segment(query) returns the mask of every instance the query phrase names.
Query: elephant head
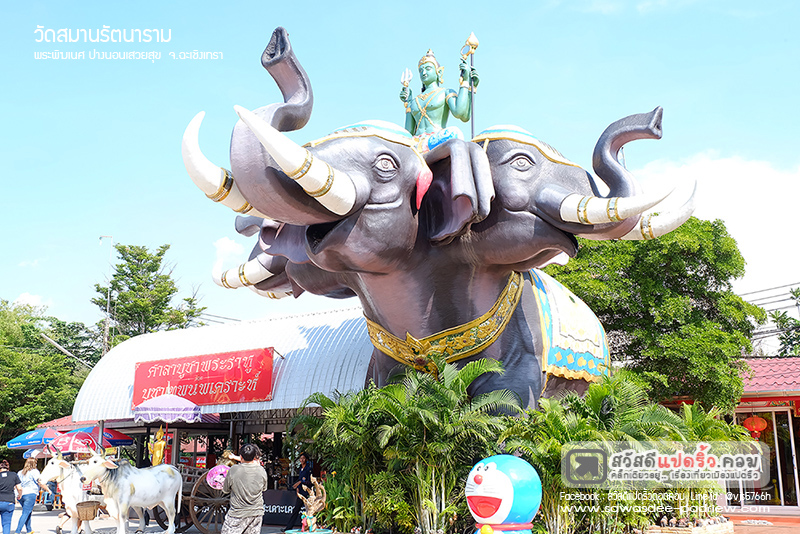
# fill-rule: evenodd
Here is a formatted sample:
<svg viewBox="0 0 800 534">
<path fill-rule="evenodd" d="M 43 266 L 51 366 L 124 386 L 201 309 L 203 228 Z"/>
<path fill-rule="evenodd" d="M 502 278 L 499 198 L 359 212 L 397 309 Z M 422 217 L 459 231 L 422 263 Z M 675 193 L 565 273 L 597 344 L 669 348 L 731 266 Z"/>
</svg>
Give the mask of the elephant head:
<svg viewBox="0 0 800 534">
<path fill-rule="evenodd" d="M 649 113 L 633 115 L 615 122 L 604 131 L 595 147 L 593 165 L 596 173 L 608 190 L 607 196 L 600 196 L 597 179 L 567 159 L 555 149 L 519 127 L 506 125 L 489 128 L 472 140 L 482 146 L 489 160 L 496 197 L 488 217 L 471 228 L 471 244 L 476 254 L 483 257 L 492 257 L 500 264 L 520 271 L 545 265 L 562 253 L 572 257 L 577 251 L 576 235 L 591 239 L 651 239 L 669 232 L 687 220 L 693 210 L 691 198 L 680 210 L 655 216 L 647 210 L 657 206 L 667 195 L 666 191 L 647 195 L 641 194 L 637 181 L 618 161 L 617 154 L 624 144 L 634 139 L 660 139 L 663 110 L 659 107 Z"/>
</svg>

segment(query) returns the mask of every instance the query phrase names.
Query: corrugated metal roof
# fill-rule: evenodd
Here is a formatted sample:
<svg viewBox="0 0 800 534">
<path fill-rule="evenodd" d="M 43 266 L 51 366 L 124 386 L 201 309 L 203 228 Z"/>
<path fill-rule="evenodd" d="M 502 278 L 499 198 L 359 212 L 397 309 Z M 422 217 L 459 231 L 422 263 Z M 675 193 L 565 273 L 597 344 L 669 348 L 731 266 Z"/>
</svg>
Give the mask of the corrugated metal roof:
<svg viewBox="0 0 800 534">
<path fill-rule="evenodd" d="M 744 395 L 759 393 L 767 393 L 771 392 L 800 394 L 800 357 L 789 357 L 785 358 L 754 358 L 745 360 L 753 370 L 753 377 L 744 376 Z"/>
<path fill-rule="evenodd" d="M 73 420 L 103 420 L 132 418 L 132 399 L 135 364 L 139 362 L 268 347 L 272 347 L 285 358 L 275 357 L 273 363 L 273 397 L 271 401 L 247 403 L 201 406 L 202 413 L 223 413 L 297 408 L 311 393 L 320 392 L 330 396 L 336 391 L 362 390 L 373 348 L 369 340 L 361 307 L 341 310 L 289 316 L 277 316 L 255 321 L 161 332 L 138 336 L 124 342 L 110 350 L 91 371 L 78 394 L 72 413 Z"/>
</svg>

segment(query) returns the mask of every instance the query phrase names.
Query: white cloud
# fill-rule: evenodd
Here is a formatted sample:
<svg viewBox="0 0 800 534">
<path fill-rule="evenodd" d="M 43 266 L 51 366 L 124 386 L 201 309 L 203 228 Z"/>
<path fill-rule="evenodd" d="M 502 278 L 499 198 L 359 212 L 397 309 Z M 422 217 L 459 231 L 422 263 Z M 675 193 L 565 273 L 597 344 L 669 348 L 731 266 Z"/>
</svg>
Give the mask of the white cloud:
<svg viewBox="0 0 800 534">
<path fill-rule="evenodd" d="M 12 305 L 26 305 L 35 307 L 40 308 L 44 307 L 45 308 L 52 306 L 52 301 L 46 300 L 41 296 L 31 294 L 26 292 L 21 294 L 13 301 Z"/>
<path fill-rule="evenodd" d="M 696 3 L 698 0 L 644 0 L 636 4 L 636 10 L 641 14 L 652 12 L 657 10 L 670 9 L 675 10 L 684 8 Z"/>
<path fill-rule="evenodd" d="M 598 13 L 606 15 L 617 12 L 622 10 L 624 6 L 623 3 L 618 0 L 587 0 L 581 7 L 579 10 L 584 12 L 593 13 Z"/>
<path fill-rule="evenodd" d="M 722 219 L 732 237 L 737 241 L 739 248 L 747 263 L 745 277 L 733 285 L 738 292 L 754 291 L 785 284 L 800 283 L 800 272 L 797 262 L 800 257 L 796 245 L 798 225 L 796 216 L 797 200 L 800 196 L 800 167 L 790 170 L 778 169 L 768 161 L 746 160 L 738 156 L 723 157 L 713 152 L 704 152 L 682 161 L 659 160 L 633 172 L 648 189 L 670 183 L 680 183 L 678 192 L 688 197 L 693 180 L 697 181 L 696 205 L 695 216 L 705 220 Z"/>
<path fill-rule="evenodd" d="M 224 270 L 225 265 L 234 263 L 238 265 L 247 259 L 244 246 L 227 237 L 223 237 L 214 242 L 214 246 L 216 250 L 216 254 L 213 272 L 220 273 Z"/>
<path fill-rule="evenodd" d="M 244 248 L 242 245 L 227 237 L 223 237 L 214 242 L 214 246 L 216 250 L 216 260 L 226 260 L 233 257 L 241 256 L 244 252 Z"/>
<path fill-rule="evenodd" d="M 30 260 L 24 260 L 19 263 L 18 266 L 24 268 L 36 268 L 38 267 L 41 260 L 37 258 L 38 259 Z"/>
</svg>

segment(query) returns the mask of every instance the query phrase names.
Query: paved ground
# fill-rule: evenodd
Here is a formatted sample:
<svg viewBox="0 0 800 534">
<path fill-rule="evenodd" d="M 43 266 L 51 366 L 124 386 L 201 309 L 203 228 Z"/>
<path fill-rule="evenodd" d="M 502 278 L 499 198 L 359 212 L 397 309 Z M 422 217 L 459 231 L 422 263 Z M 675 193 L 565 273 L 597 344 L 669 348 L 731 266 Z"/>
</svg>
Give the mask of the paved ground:
<svg viewBox="0 0 800 534">
<path fill-rule="evenodd" d="M 771 525 L 742 524 L 742 520 L 734 518 L 735 534 L 800 534 L 800 517 L 783 517 L 779 518 L 771 517 L 766 519 Z M 58 515 L 62 510 L 47 511 L 43 509 L 33 511 L 32 526 L 35 534 L 54 534 L 59 520 Z M 116 534 L 116 523 L 109 518 L 95 520 L 91 522 L 92 530 L 98 534 Z M 260 534 L 279 534 L 281 525 L 264 525 Z M 164 531 L 151 519 L 150 526 L 144 531 L 148 534 L 152 533 L 159 534 Z M 18 504 L 12 520 L 12 533 L 16 532 L 16 528 L 20 512 L 20 508 Z M 196 528 L 192 527 L 187 530 L 187 534 L 200 534 Z M 135 521 L 131 521 L 131 534 L 137 529 Z"/>
<path fill-rule="evenodd" d="M 771 526 L 735 525 L 734 529 L 736 534 L 795 534 L 800 533 L 800 526 L 794 525 L 775 525 Z"/>
<path fill-rule="evenodd" d="M 32 515 L 31 525 L 35 534 L 54 534 L 60 519 L 57 515 L 64 510 L 47 511 L 38 504 Z M 90 521 L 92 531 L 98 534 L 116 534 L 116 522 L 106 516 L 101 519 Z M 281 525 L 263 525 L 260 534 L 280 534 Z M 148 534 L 154 533 L 159 534 L 164 532 L 151 517 L 149 527 L 144 530 Z M 12 520 L 12 534 L 16 532 L 16 529 L 21 512 L 21 507 L 17 504 Z M 131 520 L 129 524 L 129 534 L 133 534 L 138 527 L 136 520 Z M 185 534 L 201 534 L 198 529 L 192 527 L 187 530 Z M 71 525 L 68 523 L 66 534 L 70 532 Z"/>
<path fill-rule="evenodd" d="M 734 519 L 734 526 L 735 534 L 800 534 L 800 517 L 770 517 L 758 520 L 744 520 Z M 761 523 L 768 522 L 773 524 L 751 524 L 756 522 Z"/>
</svg>

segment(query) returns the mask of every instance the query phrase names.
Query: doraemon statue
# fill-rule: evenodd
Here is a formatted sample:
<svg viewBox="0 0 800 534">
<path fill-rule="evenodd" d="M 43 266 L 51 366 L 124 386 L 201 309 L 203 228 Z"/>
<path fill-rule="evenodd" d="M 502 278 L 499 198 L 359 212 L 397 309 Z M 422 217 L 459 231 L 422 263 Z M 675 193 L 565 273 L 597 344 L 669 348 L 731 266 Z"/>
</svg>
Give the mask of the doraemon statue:
<svg viewBox="0 0 800 534">
<path fill-rule="evenodd" d="M 468 476 L 465 491 L 469 509 L 478 524 L 476 534 L 500 534 L 504 532 L 511 534 L 531 534 L 531 523 L 541 504 L 542 492 L 541 481 L 535 469 L 523 459 L 509 455 L 497 455 L 482 460 L 473 467 Z"/>
</svg>

